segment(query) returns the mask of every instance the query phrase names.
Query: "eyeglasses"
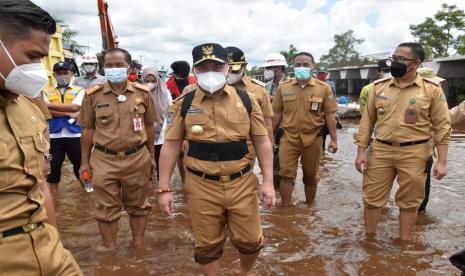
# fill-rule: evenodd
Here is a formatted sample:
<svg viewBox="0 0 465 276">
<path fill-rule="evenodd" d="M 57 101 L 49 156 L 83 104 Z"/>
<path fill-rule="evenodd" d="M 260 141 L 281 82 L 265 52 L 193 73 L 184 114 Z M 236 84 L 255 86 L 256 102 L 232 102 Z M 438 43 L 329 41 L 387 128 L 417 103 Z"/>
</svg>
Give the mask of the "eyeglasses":
<svg viewBox="0 0 465 276">
<path fill-rule="evenodd" d="M 386 65 L 391 66 L 392 62 L 396 62 L 400 63 L 405 64 L 405 61 L 415 61 L 419 59 L 413 58 L 406 58 L 401 56 L 399 57 L 395 56 L 391 56 L 391 58 L 390 56 L 386 62 Z"/>
</svg>

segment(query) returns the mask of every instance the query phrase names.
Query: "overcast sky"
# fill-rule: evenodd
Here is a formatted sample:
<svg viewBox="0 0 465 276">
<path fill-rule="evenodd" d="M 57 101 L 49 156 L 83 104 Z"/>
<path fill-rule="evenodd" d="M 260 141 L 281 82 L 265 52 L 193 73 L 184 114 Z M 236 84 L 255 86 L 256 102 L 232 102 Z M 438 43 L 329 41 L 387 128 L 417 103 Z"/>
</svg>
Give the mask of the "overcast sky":
<svg viewBox="0 0 465 276">
<path fill-rule="evenodd" d="M 266 54 L 286 49 L 292 42 L 298 50 L 312 52 L 318 58 L 333 46 L 333 36 L 351 29 L 355 31 L 356 36 L 366 40 L 356 49 L 362 54 L 371 54 L 383 52 L 391 52 L 399 42 L 412 41 L 408 25 L 422 23 L 427 16 L 432 16 L 440 7 L 441 3 L 455 4 L 465 10 L 465 1 L 461 0 L 283 0 L 191 0 L 187 1 L 175 0 L 108 0 L 110 16 L 121 47 L 130 51 L 134 59 L 142 59 L 143 65 L 169 66 L 173 61 L 183 59 L 192 62 L 191 51 L 194 46 L 207 42 L 216 42 L 225 46 L 236 46 L 242 49 L 251 65 L 261 65 Z M 91 51 L 96 52 L 101 50 L 101 37 L 96 0 L 31 0 L 80 32 L 76 39 L 82 44 L 90 46 Z"/>
</svg>

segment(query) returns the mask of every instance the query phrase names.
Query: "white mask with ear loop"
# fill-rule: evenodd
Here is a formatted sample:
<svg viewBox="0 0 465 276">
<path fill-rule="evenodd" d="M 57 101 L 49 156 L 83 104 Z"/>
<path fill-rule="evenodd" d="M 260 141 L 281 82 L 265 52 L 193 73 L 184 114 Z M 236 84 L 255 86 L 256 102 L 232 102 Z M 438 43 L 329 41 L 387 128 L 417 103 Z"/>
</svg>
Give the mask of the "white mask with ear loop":
<svg viewBox="0 0 465 276">
<path fill-rule="evenodd" d="M 208 71 L 210 72 L 199 73 L 195 73 L 196 77 L 197 77 L 199 86 L 204 90 L 212 94 L 218 91 L 224 87 L 226 83 L 226 79 L 227 71 L 225 72 L 218 72 Z M 227 70 L 230 68 L 226 66 Z"/>
<path fill-rule="evenodd" d="M 0 39 L 0 44 L 4 50 L 14 67 L 6 77 L 0 71 L 0 76 L 4 79 L 5 83 L 5 88 L 10 91 L 17 94 L 33 98 L 37 97 L 44 87 L 47 85 L 48 81 L 47 70 L 46 72 L 45 68 L 42 63 L 33 63 L 20 65 L 18 66 L 13 59 L 10 54 L 1 40 Z"/>
</svg>

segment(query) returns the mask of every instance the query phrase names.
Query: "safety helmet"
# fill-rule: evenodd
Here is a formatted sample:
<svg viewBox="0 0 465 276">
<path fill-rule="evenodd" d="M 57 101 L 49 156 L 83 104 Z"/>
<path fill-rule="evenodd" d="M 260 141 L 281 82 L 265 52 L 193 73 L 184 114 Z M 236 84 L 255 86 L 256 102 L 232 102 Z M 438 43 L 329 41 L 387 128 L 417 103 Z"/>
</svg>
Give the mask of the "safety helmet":
<svg viewBox="0 0 465 276">
<path fill-rule="evenodd" d="M 287 66 L 287 63 L 285 58 L 282 54 L 278 53 L 270 53 L 265 57 L 263 67 L 280 66 Z"/>
<path fill-rule="evenodd" d="M 88 53 L 82 56 L 82 63 L 98 63 L 98 60 L 96 55 L 91 53 Z"/>
</svg>

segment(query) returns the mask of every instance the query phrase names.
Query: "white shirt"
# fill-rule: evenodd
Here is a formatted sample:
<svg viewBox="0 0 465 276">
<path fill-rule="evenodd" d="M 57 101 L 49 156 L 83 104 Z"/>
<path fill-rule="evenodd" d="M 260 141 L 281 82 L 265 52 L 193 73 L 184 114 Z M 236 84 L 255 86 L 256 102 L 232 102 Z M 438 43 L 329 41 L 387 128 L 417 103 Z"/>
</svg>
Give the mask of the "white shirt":
<svg viewBox="0 0 465 276">
<path fill-rule="evenodd" d="M 67 128 L 63 127 L 61 131 L 57 133 L 50 133 L 50 137 L 51 139 L 60 138 L 77 138 L 81 137 L 81 133 L 76 133 L 70 132 Z M 81 89 L 71 103 L 81 106 L 85 95 L 85 90 Z M 67 89 L 59 89 L 62 95 L 63 95 L 66 90 Z M 45 102 L 49 102 L 49 101 L 46 95 L 44 93 L 44 98 Z M 75 87 L 71 83 L 69 86 L 71 88 Z M 54 87 L 57 88 L 57 86 Z"/>
<path fill-rule="evenodd" d="M 164 120 L 160 133 L 156 141 L 155 140 L 155 145 L 163 145 L 164 143 L 164 138 L 167 124 L 166 120 Z"/>
</svg>

